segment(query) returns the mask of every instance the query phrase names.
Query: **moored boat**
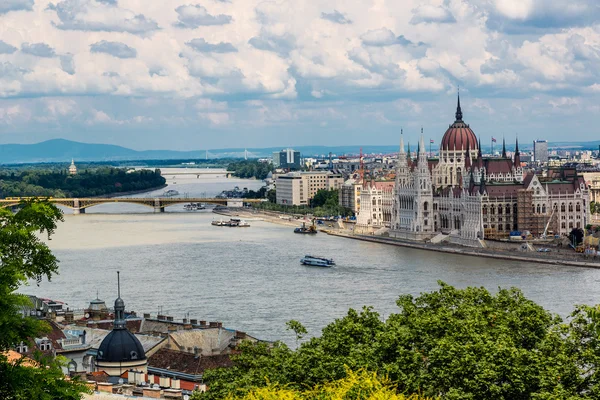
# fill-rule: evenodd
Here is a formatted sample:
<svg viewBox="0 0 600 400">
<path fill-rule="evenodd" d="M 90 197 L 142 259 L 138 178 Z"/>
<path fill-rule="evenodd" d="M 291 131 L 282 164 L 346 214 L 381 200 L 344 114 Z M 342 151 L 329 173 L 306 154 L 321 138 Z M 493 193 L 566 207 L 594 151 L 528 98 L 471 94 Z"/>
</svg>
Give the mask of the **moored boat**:
<svg viewBox="0 0 600 400">
<path fill-rule="evenodd" d="M 316 234 L 317 232 L 316 228 L 314 224 L 307 227 L 306 225 L 307 224 L 303 222 L 301 227 L 300 227 L 294 229 L 294 233 L 303 234 Z"/>
</svg>

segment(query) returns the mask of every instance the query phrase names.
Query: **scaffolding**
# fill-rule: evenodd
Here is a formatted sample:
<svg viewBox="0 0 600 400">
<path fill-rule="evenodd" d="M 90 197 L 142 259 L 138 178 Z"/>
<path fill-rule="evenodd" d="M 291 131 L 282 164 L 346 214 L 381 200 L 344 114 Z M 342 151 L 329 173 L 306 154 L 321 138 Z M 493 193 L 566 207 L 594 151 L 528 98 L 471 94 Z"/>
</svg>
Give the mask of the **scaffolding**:
<svg viewBox="0 0 600 400">
<path fill-rule="evenodd" d="M 517 204 L 518 210 L 517 214 L 518 228 L 521 232 L 528 231 L 535 237 L 539 237 L 548 232 L 558 232 L 558 213 L 552 213 L 552 207 L 550 206 L 544 208 L 545 212 L 538 213 L 536 207 L 534 206 L 533 191 L 523 189 L 518 191 L 517 198 Z"/>
</svg>

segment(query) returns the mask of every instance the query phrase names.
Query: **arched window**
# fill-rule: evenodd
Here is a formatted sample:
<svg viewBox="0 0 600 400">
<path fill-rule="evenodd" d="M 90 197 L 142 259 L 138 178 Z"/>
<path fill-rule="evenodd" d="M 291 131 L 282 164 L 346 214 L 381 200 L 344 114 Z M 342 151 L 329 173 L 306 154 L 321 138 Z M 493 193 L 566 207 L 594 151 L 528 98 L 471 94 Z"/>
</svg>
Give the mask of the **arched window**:
<svg viewBox="0 0 600 400">
<path fill-rule="evenodd" d="M 503 209 L 502 205 L 498 205 L 498 214 L 501 215 L 503 214 Z"/>
<path fill-rule="evenodd" d="M 568 206 L 569 212 L 573 212 L 573 204 L 571 203 L 570 202 Z"/>
<path fill-rule="evenodd" d="M 428 202 L 425 202 L 424 205 L 424 211 L 428 211 Z"/>
<path fill-rule="evenodd" d="M 576 211 L 579 212 L 581 211 L 581 207 L 579 203 L 577 203 L 576 206 Z"/>
<path fill-rule="evenodd" d="M 565 212 L 565 203 L 562 203 L 561 206 L 561 212 Z"/>
<path fill-rule="evenodd" d="M 538 215 L 541 211 L 541 208 L 539 204 L 538 204 L 536 208 L 537 210 Z"/>
<path fill-rule="evenodd" d="M 546 206 L 544 203 L 542 206 L 542 213 L 544 213 L 545 215 L 546 211 Z"/>
</svg>

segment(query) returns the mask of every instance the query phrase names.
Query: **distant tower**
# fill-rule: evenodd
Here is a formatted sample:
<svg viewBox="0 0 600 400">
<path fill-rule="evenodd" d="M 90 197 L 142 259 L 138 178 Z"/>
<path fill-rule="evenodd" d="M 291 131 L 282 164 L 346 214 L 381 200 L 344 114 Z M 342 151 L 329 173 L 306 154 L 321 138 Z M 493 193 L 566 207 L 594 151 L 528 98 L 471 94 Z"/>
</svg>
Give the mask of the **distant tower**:
<svg viewBox="0 0 600 400">
<path fill-rule="evenodd" d="M 68 170 L 70 175 L 76 175 L 77 173 L 77 168 L 74 163 L 74 159 L 72 159 L 71 165 L 70 165 Z"/>
<path fill-rule="evenodd" d="M 244 153 L 244 157 L 246 161 L 248 158 L 248 153 L 247 149 L 245 149 Z"/>
</svg>

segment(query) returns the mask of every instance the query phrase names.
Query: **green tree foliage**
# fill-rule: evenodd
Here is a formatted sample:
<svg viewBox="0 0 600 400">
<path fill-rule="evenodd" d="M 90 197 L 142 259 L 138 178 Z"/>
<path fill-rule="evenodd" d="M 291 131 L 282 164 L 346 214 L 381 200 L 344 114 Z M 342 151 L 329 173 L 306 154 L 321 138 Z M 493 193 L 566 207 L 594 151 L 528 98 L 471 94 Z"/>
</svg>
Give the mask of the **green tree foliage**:
<svg viewBox="0 0 600 400">
<path fill-rule="evenodd" d="M 18 343 L 28 341 L 32 338 L 38 337 L 49 329 L 46 323 L 34 318 L 21 316 L 20 311 L 23 306 L 31 306 L 27 297 L 14 292 L 29 280 L 40 282 L 43 278 L 50 280 L 58 271 L 58 262 L 45 243 L 41 241 L 40 235 L 45 234 L 50 238 L 57 226 L 57 222 L 62 220 L 62 212 L 53 205 L 44 201 L 31 200 L 23 203 L 21 209 L 15 214 L 0 208 L 0 354 L 4 353 Z M 35 357 L 39 367 L 24 366 L 20 362 L 15 365 L 9 363 L 4 355 L 0 355 L 0 399 L 78 399 L 85 388 L 78 380 L 65 381 L 62 373 L 60 361 Z"/>
<path fill-rule="evenodd" d="M 162 177 L 159 169 L 151 170 L 128 171 L 123 169 L 108 167 L 103 167 L 90 170 L 83 170 L 80 174 L 70 175 L 61 170 L 48 171 L 50 170 L 29 169 L 16 172 L 5 172 L 0 175 L 0 193 L 5 197 L 79 197 L 98 196 L 116 193 L 144 190 L 159 187 L 165 184 L 166 180 Z"/>
<path fill-rule="evenodd" d="M 593 215 L 594 214 L 600 213 L 600 203 L 598 203 L 593 201 L 591 202 L 590 203 L 590 211 Z"/>
<path fill-rule="evenodd" d="M 273 189 L 267 193 L 268 202 L 253 205 L 254 207 L 267 210 L 291 213 L 294 214 L 311 214 L 316 217 L 337 216 L 352 216 L 353 214 L 352 210 L 339 205 L 339 190 L 330 190 L 322 189 L 317 192 L 313 198 L 311 203 L 312 207 L 302 206 L 291 206 L 276 204 L 276 191 Z"/>
<path fill-rule="evenodd" d="M 210 389 L 203 397 L 213 399 L 257 393 L 258 388 L 284 388 L 294 391 L 303 391 L 307 387 L 316 387 L 348 377 L 348 371 L 366 370 L 391 379 L 398 393 L 415 393 L 448 399 L 600 399 L 600 307 L 577 307 L 567 324 L 527 298 L 517 289 L 501 289 L 495 295 L 482 288 L 457 289 L 441 282 L 439 290 L 418 296 L 402 295 L 397 302 L 399 310 L 384 321 L 370 307 L 358 312 L 351 309 L 346 316 L 326 326 L 319 337 L 312 338 L 293 350 L 278 342 L 271 348 L 265 344 L 243 344 L 232 368 L 206 371 L 204 378 Z"/>
<path fill-rule="evenodd" d="M 574 228 L 569 234 L 569 239 L 573 244 L 577 245 L 582 243 L 583 242 L 584 234 L 583 230 L 580 228 Z"/>
<path fill-rule="evenodd" d="M 256 160 L 244 160 L 242 161 L 231 162 L 227 167 L 227 170 L 232 172 L 234 176 L 242 178 L 253 178 L 257 179 L 262 180 L 266 178 L 269 172 L 273 171 L 273 167 L 271 163 L 260 162 Z"/>
</svg>

